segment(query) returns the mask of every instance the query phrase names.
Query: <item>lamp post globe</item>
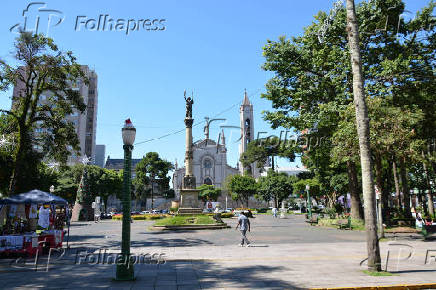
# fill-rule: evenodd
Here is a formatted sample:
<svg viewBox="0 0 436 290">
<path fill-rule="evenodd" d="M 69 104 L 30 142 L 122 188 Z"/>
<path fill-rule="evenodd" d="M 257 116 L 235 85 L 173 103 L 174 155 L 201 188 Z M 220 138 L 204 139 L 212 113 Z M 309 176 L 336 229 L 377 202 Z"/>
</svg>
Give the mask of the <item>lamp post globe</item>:
<svg viewBox="0 0 436 290">
<path fill-rule="evenodd" d="M 50 193 L 53 194 L 55 189 L 54 185 L 51 185 L 49 189 Z"/>
<path fill-rule="evenodd" d="M 131 199 L 130 195 L 131 189 L 131 159 L 133 147 L 136 135 L 136 130 L 130 119 L 127 119 L 122 130 L 122 135 L 124 154 L 123 190 L 122 195 L 123 214 L 122 223 L 122 236 L 121 249 L 122 263 L 117 263 L 116 270 L 116 276 L 115 280 L 122 281 L 130 281 L 135 279 L 134 274 L 134 266 L 131 262 L 130 255 L 130 234 L 131 212 L 130 208 L 131 206 Z"/>
</svg>

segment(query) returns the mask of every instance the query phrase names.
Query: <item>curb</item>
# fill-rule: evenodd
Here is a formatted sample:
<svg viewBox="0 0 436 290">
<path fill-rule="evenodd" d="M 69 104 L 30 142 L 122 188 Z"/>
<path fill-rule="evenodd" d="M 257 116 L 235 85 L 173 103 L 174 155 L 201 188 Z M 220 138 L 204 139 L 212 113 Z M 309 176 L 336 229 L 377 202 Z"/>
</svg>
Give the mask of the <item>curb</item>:
<svg viewBox="0 0 436 290">
<path fill-rule="evenodd" d="M 155 226 L 151 227 L 154 229 L 165 230 L 198 230 L 217 229 L 224 229 L 229 228 L 231 227 L 226 224 L 218 225 L 194 225 L 174 226 Z"/>
<path fill-rule="evenodd" d="M 396 285 L 376 286 L 358 287 L 348 287 L 328 288 L 311 288 L 311 290 L 337 290 L 341 289 L 348 290 L 346 289 L 367 290 L 372 290 L 385 289 L 400 290 L 431 289 L 436 289 L 436 283 L 432 283 L 428 284 L 416 284 L 410 285 L 406 284 Z"/>
</svg>

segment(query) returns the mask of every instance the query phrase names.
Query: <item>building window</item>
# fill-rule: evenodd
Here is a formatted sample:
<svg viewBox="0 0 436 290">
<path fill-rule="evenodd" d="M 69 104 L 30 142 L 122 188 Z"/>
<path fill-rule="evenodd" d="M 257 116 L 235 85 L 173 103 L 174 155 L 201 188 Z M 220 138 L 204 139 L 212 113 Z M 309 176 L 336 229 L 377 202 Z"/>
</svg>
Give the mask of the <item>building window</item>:
<svg viewBox="0 0 436 290">
<path fill-rule="evenodd" d="M 204 184 L 209 185 L 213 185 L 213 184 L 212 180 L 208 177 L 204 179 Z"/>
<path fill-rule="evenodd" d="M 212 161 L 209 159 L 205 159 L 203 165 L 203 166 L 205 169 L 209 169 L 212 168 Z"/>
<path fill-rule="evenodd" d="M 245 124 L 245 134 L 247 142 L 248 144 L 251 140 L 251 128 L 250 119 L 246 119 Z"/>
</svg>

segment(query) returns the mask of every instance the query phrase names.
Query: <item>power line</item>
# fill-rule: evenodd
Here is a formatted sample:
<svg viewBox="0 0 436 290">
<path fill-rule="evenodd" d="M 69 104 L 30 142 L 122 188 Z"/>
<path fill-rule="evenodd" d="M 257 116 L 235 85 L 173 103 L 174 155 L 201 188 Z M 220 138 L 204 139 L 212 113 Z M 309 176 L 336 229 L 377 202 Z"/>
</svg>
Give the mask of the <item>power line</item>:
<svg viewBox="0 0 436 290">
<path fill-rule="evenodd" d="M 160 140 L 170 136 L 178 134 L 185 131 L 186 128 L 185 128 L 172 132 L 170 132 L 159 137 L 148 139 L 144 141 L 138 142 L 134 144 L 135 146 L 157 140 Z M 234 104 L 226 109 L 218 113 L 211 118 L 213 118 L 217 117 L 229 111 L 235 107 L 241 104 L 241 101 L 238 101 L 238 102 Z M 192 126 L 195 127 L 196 127 L 207 122 L 204 120 L 202 121 L 197 123 Z M 254 95 L 260 91 L 262 89 L 260 88 L 253 93 L 249 95 L 250 97 Z"/>
</svg>

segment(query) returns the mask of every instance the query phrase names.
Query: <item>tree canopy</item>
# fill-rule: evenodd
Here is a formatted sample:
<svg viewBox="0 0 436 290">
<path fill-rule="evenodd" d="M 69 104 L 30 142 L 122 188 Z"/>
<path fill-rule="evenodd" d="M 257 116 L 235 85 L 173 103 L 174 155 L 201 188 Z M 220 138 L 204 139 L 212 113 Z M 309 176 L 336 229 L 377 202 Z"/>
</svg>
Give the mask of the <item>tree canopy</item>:
<svg viewBox="0 0 436 290">
<path fill-rule="evenodd" d="M 37 35 L 27 32 L 21 32 L 15 43 L 15 66 L 7 64 L 4 60 L 0 60 L 0 90 L 6 91 L 10 86 L 14 86 L 13 104 L 10 110 L 0 109 L 0 112 L 9 116 L 8 122 L 9 134 L 14 143 L 13 159 L 10 179 L 9 194 L 29 189 L 27 184 L 28 172 L 33 172 L 42 158 L 55 160 L 65 164 L 72 150 L 78 152 L 80 148 L 74 124 L 66 118 L 76 110 L 82 113 L 87 108 L 79 91 L 73 89 L 72 84 L 81 81 L 87 83 L 87 79 L 71 51 L 63 52 L 55 45 L 52 39 L 48 38 L 41 34 Z M 40 133 L 34 134 L 37 128 L 41 129 Z"/>
</svg>

